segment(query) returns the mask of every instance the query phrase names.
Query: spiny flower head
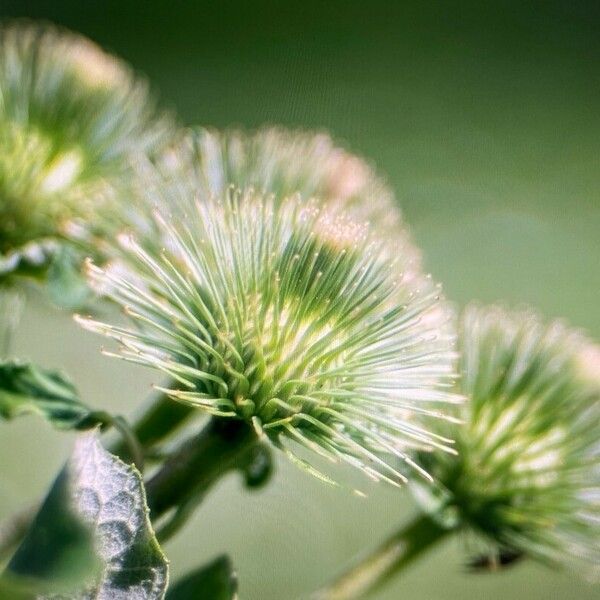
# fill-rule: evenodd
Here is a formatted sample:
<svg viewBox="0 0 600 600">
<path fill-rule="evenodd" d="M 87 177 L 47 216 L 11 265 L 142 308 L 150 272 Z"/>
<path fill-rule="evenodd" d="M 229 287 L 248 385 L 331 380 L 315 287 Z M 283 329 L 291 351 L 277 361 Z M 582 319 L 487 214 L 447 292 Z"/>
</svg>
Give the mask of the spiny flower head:
<svg viewBox="0 0 600 600">
<path fill-rule="evenodd" d="M 499 307 L 470 306 L 464 313 L 459 329 L 460 372 L 459 389 L 468 399 L 458 410 L 464 423 L 456 432 L 458 456 L 446 461 L 443 457 L 425 457 L 432 474 L 447 488 L 449 504 L 463 523 L 503 549 L 560 563 L 579 562 L 596 569 L 600 563 L 600 349 L 578 332 L 569 329 L 560 322 L 546 324 L 529 312 L 511 312 Z"/>
<path fill-rule="evenodd" d="M 114 182 L 125 174 L 126 157 L 135 150 L 149 149 L 163 136 L 166 121 L 157 116 L 145 83 L 136 78 L 127 65 L 104 52 L 89 40 L 47 24 L 41 25 L 18 21 L 0 25 L 0 255 L 15 251 L 29 242 L 57 235 L 63 220 L 76 214 L 90 218 L 92 209 L 107 181 Z"/>
<path fill-rule="evenodd" d="M 179 383 L 177 388 L 163 390 L 171 397 L 219 417 L 245 420 L 280 447 L 286 437 L 330 459 L 347 461 L 373 477 L 397 483 L 405 480 L 406 465 L 423 472 L 409 457 L 415 448 L 451 450 L 448 438 L 430 434 L 421 422 L 429 416 L 439 416 L 445 403 L 455 401 L 447 389 L 453 361 L 452 342 L 425 317 L 438 302 L 435 292 L 423 294 L 395 276 L 395 270 L 380 258 L 378 246 L 369 236 L 368 227 L 297 196 L 280 199 L 250 191 L 228 191 L 219 196 L 201 196 L 173 215 L 154 212 L 154 222 L 164 246 L 160 253 L 142 247 L 131 234 L 121 236 L 123 260 L 106 269 L 90 266 L 89 275 L 96 289 L 123 307 L 132 326 L 107 325 L 91 319 L 78 319 L 88 328 L 117 340 L 121 346 L 119 355 L 129 361 L 155 367 Z M 404 467 L 395 468 L 390 457 L 401 458 Z M 396 303 L 399 288 L 406 303 Z"/>
</svg>

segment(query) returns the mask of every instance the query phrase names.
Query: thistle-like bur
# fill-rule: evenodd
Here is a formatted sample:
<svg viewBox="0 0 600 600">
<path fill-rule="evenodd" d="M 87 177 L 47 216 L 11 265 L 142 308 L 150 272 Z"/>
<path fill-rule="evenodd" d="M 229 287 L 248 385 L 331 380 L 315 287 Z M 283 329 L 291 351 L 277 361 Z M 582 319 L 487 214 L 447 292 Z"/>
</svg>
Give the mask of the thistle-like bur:
<svg viewBox="0 0 600 600">
<path fill-rule="evenodd" d="M 459 416 L 465 423 L 456 431 L 458 456 L 447 460 L 443 455 L 424 459 L 431 473 L 447 490 L 448 514 L 456 513 L 460 524 L 475 531 L 504 554 L 530 556 L 561 564 L 579 563 L 588 574 L 600 565 L 600 349 L 578 332 L 569 329 L 559 322 L 545 324 L 529 312 L 510 312 L 501 308 L 471 306 L 465 312 L 460 322 L 459 345 L 461 356 L 459 388 L 468 400 L 460 407 Z"/>
<path fill-rule="evenodd" d="M 41 240 L 59 235 L 64 221 L 76 216 L 88 219 L 95 218 L 106 187 L 124 177 L 127 167 L 127 158 L 132 152 L 152 148 L 166 131 L 166 120 L 157 114 L 145 82 L 138 79 L 125 63 L 107 54 L 86 38 L 50 25 L 16 21 L 0 25 L 0 263 L 0 272 L 20 262 L 13 257 L 2 261 L 2 256 L 17 252 Z"/>
<path fill-rule="evenodd" d="M 410 278 L 405 282 L 381 256 L 379 246 L 369 236 L 368 227 L 297 196 L 281 199 L 252 192 L 229 190 L 218 196 L 200 196 L 175 214 L 164 215 L 157 208 L 153 221 L 165 246 L 159 253 L 142 247 L 133 236 L 121 235 L 123 261 L 107 269 L 91 266 L 88 273 L 95 288 L 123 307 L 132 324 L 128 326 L 107 325 L 91 319 L 78 319 L 89 329 L 113 338 L 121 344 L 119 355 L 129 361 L 156 368 L 177 382 L 177 387 L 163 390 L 175 400 L 194 406 L 216 417 L 244 420 L 297 460 L 285 440 L 291 440 L 327 458 L 352 464 L 374 478 L 400 484 L 412 468 L 426 475 L 410 458 L 415 449 L 452 450 L 448 438 L 430 433 L 423 423 L 431 417 L 442 418 L 444 405 L 456 399 L 447 389 L 453 362 L 452 344 L 433 319 L 423 318 L 438 304 L 437 291 L 421 293 Z M 402 467 L 393 466 L 400 457 Z"/>
</svg>

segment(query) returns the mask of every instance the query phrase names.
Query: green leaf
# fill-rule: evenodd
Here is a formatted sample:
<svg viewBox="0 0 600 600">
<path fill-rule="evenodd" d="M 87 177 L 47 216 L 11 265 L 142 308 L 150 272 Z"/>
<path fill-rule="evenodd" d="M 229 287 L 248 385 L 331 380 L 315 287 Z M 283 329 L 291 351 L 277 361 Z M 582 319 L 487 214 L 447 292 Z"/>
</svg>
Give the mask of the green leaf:
<svg viewBox="0 0 600 600">
<path fill-rule="evenodd" d="M 90 416 L 94 414 L 81 402 L 73 385 L 61 374 L 55 371 L 46 370 L 31 364 L 10 360 L 0 362 L 0 416 L 5 419 L 9 419 L 28 414 L 37 414 L 45 418 L 57 427 L 63 429 L 74 429 L 94 426 L 95 422 Z"/>
<path fill-rule="evenodd" d="M 19 594 L 33 598 L 42 597 L 46 594 L 71 593 L 80 588 L 87 588 L 100 576 L 102 563 L 96 551 L 91 528 L 82 519 L 73 505 L 73 476 L 66 467 L 58 477 L 30 529 L 9 565 L 0 582 L 0 590 L 4 590 L 4 594 Z"/>
<path fill-rule="evenodd" d="M 168 563 L 156 539 L 150 523 L 143 484 L 139 472 L 105 450 L 100 443 L 96 431 L 79 436 L 72 455 L 51 490 L 26 537 L 11 561 L 3 578 L 4 582 L 21 581 L 31 582 L 33 589 L 38 590 L 36 598 L 44 598 L 49 594 L 68 593 L 69 600 L 112 599 L 161 600 L 164 596 L 168 579 Z"/>
<path fill-rule="evenodd" d="M 228 556 L 221 556 L 211 563 L 193 571 L 176 582 L 167 593 L 166 600 L 235 600 L 237 596 L 237 578 Z"/>
<path fill-rule="evenodd" d="M 139 444 L 126 421 L 121 417 L 113 415 L 105 411 L 92 410 L 80 401 L 74 385 L 59 372 L 43 369 L 37 366 L 12 360 L 8 361 L 0 361 L 0 417 L 8 420 L 23 415 L 36 414 L 46 419 L 59 429 L 68 430 L 84 430 L 99 426 L 114 426 L 124 438 L 125 449 L 139 467 L 143 466 L 143 454 Z"/>
</svg>

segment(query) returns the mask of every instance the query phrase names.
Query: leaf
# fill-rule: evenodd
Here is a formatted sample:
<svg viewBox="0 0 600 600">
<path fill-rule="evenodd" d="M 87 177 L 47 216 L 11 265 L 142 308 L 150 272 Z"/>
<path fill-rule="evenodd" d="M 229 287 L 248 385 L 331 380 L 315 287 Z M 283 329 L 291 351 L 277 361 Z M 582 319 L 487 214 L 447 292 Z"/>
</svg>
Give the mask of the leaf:
<svg viewBox="0 0 600 600">
<path fill-rule="evenodd" d="M 55 593 L 63 594 L 69 589 L 69 600 L 118 600 L 122 599 L 159 600 L 164 597 L 168 579 L 168 563 L 156 539 L 150 523 L 142 479 L 136 468 L 125 464 L 102 447 L 95 431 L 80 436 L 71 457 L 57 479 L 26 537 L 9 564 L 4 580 L 10 582 L 16 580 L 35 582 L 37 588 L 45 591 L 36 598 L 46 598 Z"/>
<path fill-rule="evenodd" d="M 112 426 L 120 432 L 124 439 L 125 449 L 139 467 L 143 469 L 143 455 L 140 445 L 123 417 L 113 415 L 105 411 L 92 410 L 80 401 L 76 390 L 70 381 L 59 372 L 43 369 L 37 366 L 12 360 L 8 361 L 0 361 L 0 417 L 8 420 L 22 415 L 36 414 L 51 422 L 57 429 L 70 430 L 84 430 L 99 426 Z"/>
<path fill-rule="evenodd" d="M 37 414 L 48 420 L 59 429 L 74 429 L 93 426 L 92 411 L 81 402 L 73 385 L 61 374 L 55 371 L 47 370 L 31 364 L 10 360 L 0 362 L 0 416 L 5 419 L 9 419 L 28 414 Z"/>
<path fill-rule="evenodd" d="M 72 478 L 67 467 L 58 477 L 23 541 L 10 563 L 0 582 L 0 590 L 4 590 L 4 594 L 20 594 L 31 598 L 44 597 L 48 594 L 63 594 L 87 587 L 100 575 L 102 563 L 95 549 L 91 528 L 85 524 L 73 506 Z"/>
<path fill-rule="evenodd" d="M 176 582 L 167 593 L 166 600 L 235 600 L 237 596 L 237 578 L 229 557 L 224 555 L 212 562 L 190 573 Z"/>
</svg>

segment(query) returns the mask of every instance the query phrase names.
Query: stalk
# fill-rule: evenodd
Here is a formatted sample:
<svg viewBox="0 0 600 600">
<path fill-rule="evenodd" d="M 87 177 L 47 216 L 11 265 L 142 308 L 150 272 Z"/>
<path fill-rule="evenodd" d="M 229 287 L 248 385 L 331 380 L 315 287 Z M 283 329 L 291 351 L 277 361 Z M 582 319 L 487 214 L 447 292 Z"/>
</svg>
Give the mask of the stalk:
<svg viewBox="0 0 600 600">
<path fill-rule="evenodd" d="M 195 411 L 190 407 L 171 400 L 165 394 L 161 393 L 151 397 L 144 411 L 132 426 L 132 431 L 142 448 L 147 449 L 162 441 L 177 430 Z M 124 460 L 132 459 L 127 441 L 121 437 L 109 450 Z"/>
<path fill-rule="evenodd" d="M 379 588 L 393 576 L 400 572 L 445 537 L 451 530 L 443 528 L 428 516 L 420 516 L 388 539 L 374 551 L 330 584 L 313 595 L 313 600 L 349 600 L 363 597 Z"/>
<path fill-rule="evenodd" d="M 169 512 L 176 510 L 172 520 L 159 532 L 159 536 L 163 541 L 172 535 L 211 488 L 226 474 L 234 470 L 245 470 L 255 459 L 260 440 L 253 428 L 241 420 L 213 418 L 199 434 L 188 440 L 175 450 L 155 474 L 146 483 L 146 496 L 152 519 L 155 523 Z"/>
</svg>

